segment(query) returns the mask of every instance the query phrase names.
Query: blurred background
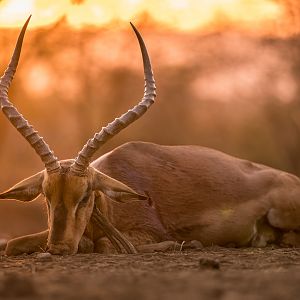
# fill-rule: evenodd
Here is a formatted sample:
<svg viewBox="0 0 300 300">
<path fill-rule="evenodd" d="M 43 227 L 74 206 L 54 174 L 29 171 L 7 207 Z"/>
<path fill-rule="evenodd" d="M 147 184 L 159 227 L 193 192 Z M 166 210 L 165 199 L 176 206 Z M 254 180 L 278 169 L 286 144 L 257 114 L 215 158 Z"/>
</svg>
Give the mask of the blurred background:
<svg viewBox="0 0 300 300">
<path fill-rule="evenodd" d="M 251 160 L 300 175 L 300 2 L 296 0 L 162 0 L 62 0 L 58 1 L 34 0 L 1 0 L 0 5 L 0 72 L 4 71 L 10 58 L 19 30 L 29 14 L 33 14 L 25 39 L 19 67 L 10 92 L 11 100 L 47 141 L 60 159 L 74 158 L 85 142 L 105 125 L 137 103 L 143 95 L 143 73 L 140 51 L 135 37 L 128 22 L 133 21 L 144 37 L 151 57 L 158 90 L 157 102 L 144 117 L 129 127 L 105 145 L 99 152 L 98 156 L 128 141 L 139 140 L 171 145 L 184 144 L 195 144 L 214 148 L 239 157 Z M 5 190 L 19 181 L 43 169 L 43 165 L 33 150 L 1 114 L 0 119 L 0 191 Z M 20 203 L 12 200 L 0 202 L 0 237 L 8 238 L 41 230 L 47 226 L 44 202 L 40 199 L 31 203 Z"/>
</svg>

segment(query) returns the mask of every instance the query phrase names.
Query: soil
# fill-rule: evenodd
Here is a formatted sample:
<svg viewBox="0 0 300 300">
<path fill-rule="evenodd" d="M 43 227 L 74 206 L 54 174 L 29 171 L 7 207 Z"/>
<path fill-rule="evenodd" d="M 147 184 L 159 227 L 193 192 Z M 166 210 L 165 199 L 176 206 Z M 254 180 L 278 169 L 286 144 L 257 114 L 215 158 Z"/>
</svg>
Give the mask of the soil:
<svg viewBox="0 0 300 300">
<path fill-rule="evenodd" d="M 199 299 L 224 299 L 229 300 L 246 299 L 300 299 L 300 249 L 275 248 L 255 249 L 251 248 L 241 249 L 214 247 L 184 252 L 109 255 L 93 254 L 66 256 L 53 256 L 46 254 L 36 254 L 14 257 L 0 256 L 0 299 L 12 298 L 33 299 L 104 299 L 108 300 L 161 299 L 169 300 L 184 299 L 188 300 Z"/>
</svg>

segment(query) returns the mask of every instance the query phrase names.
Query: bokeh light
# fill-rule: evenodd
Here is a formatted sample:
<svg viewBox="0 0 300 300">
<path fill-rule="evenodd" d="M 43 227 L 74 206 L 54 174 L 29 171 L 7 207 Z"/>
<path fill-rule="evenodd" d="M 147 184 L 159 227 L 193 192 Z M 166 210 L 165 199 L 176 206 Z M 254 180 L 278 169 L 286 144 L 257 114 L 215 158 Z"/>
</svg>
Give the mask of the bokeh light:
<svg viewBox="0 0 300 300">
<path fill-rule="evenodd" d="M 276 22 L 281 16 L 283 12 L 280 3 L 269 0 L 186 0 L 166 0 L 162 1 L 158 0 L 105 0 L 85 0 L 80 1 L 62 0 L 58 1 L 36 0 L 5 0 L 0 3 L 0 27 L 19 27 L 20 25 L 29 14 L 33 14 L 31 28 L 48 25 L 55 22 L 64 17 L 65 17 L 69 24 L 75 27 L 81 27 L 86 25 L 101 26 L 112 22 L 134 20 L 140 16 L 145 14 L 155 21 L 168 27 L 183 30 L 194 30 L 208 27 L 212 25 L 217 26 L 223 26 L 234 23 L 242 26 L 255 27 L 265 25 L 269 22 Z"/>
</svg>

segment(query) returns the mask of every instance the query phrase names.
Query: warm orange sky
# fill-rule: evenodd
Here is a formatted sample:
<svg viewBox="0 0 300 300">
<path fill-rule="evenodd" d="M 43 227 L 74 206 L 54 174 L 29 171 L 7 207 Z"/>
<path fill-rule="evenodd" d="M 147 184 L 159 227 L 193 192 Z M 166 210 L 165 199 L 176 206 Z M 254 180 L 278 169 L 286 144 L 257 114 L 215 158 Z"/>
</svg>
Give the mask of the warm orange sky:
<svg viewBox="0 0 300 300">
<path fill-rule="evenodd" d="M 279 4 L 272 0 L 2 0 L 0 3 L 0 27 L 20 27 L 29 14 L 33 14 L 30 27 L 42 26 L 50 24 L 65 16 L 72 26 L 79 27 L 86 25 L 104 25 L 115 20 L 127 22 L 136 20 L 140 14 L 146 12 L 156 21 L 172 28 L 184 30 L 193 30 L 205 27 L 211 24 L 222 23 L 234 23 L 243 24 L 249 27 L 265 26 L 266 22 L 276 22 L 283 14 L 282 9 Z"/>
</svg>

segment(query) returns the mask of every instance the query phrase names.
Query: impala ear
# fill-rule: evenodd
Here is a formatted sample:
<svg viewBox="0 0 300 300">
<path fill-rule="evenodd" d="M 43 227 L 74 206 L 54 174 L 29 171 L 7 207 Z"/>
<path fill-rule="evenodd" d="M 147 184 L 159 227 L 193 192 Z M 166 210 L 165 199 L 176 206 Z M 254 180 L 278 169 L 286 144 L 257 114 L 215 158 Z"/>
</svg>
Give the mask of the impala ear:
<svg viewBox="0 0 300 300">
<path fill-rule="evenodd" d="M 127 200 L 145 200 L 149 198 L 147 197 L 139 194 L 129 187 L 121 182 L 96 170 L 95 171 L 93 181 L 93 190 L 96 191 L 100 191 L 112 199 L 121 202 L 127 202 Z"/>
<path fill-rule="evenodd" d="M 23 201 L 31 201 L 38 197 L 42 191 L 42 184 L 44 177 L 44 171 L 42 171 L 30 177 L 25 179 L 14 186 L 8 190 L 0 194 L 0 199 L 13 199 Z"/>
</svg>

